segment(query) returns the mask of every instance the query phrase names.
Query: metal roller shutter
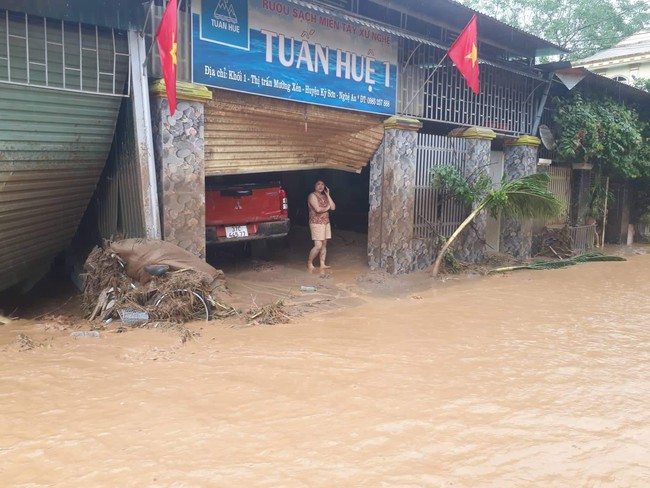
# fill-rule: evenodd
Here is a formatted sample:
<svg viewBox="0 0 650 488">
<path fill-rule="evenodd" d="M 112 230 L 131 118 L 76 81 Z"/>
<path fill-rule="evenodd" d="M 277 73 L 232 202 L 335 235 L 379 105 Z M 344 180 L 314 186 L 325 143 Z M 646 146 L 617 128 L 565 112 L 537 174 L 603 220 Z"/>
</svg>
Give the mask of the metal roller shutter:
<svg viewBox="0 0 650 488">
<path fill-rule="evenodd" d="M 0 120 L 0 280 L 2 290 L 17 283 L 33 271 L 36 263 L 47 265 L 55 255 L 69 244 L 94 190 L 110 149 L 120 98 L 58 92 L 50 90 L 0 84 L 0 104 L 3 116 Z"/>
<path fill-rule="evenodd" d="M 36 17 L 0 10 L 0 165 L 0 291 L 38 276 L 70 242 L 96 186 L 111 147 L 117 117 L 129 71 L 128 52 L 125 35 L 112 30 Z"/>
<path fill-rule="evenodd" d="M 215 98 L 207 104 L 205 110 L 205 168 L 206 176 L 230 174 L 329 168 L 358 173 L 367 165 L 381 143 L 384 133 L 383 123 L 385 116 L 356 112 L 213 89 Z"/>
</svg>

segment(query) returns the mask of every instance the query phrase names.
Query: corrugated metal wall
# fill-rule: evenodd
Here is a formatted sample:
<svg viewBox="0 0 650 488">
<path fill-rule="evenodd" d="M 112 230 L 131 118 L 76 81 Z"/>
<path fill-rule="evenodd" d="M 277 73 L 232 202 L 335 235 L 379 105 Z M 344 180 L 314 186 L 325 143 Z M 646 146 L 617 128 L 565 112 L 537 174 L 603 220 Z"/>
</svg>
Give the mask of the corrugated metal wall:
<svg viewBox="0 0 650 488">
<path fill-rule="evenodd" d="M 385 116 L 323 107 L 214 89 L 214 99 L 205 106 L 205 166 L 206 176 L 230 174 L 329 168 L 353 172 L 360 172 L 377 150 L 383 137 Z"/>
<path fill-rule="evenodd" d="M 105 168 L 97 188 L 94 199 L 98 229 L 102 238 L 112 240 L 118 238 L 144 238 L 146 234 L 145 228 L 140 177 L 134 128 L 133 111 L 133 104 L 131 99 L 124 99 L 120 111 L 115 131 L 115 135 Z"/>
<path fill-rule="evenodd" d="M 5 289 L 27 278 L 40 265 L 47 265 L 54 256 L 68 245 L 92 194 L 109 152 L 121 98 L 74 93 L 12 85 L 0 83 L 0 210 L 0 289 Z"/>
<path fill-rule="evenodd" d="M 0 10 L 0 155 L 0 290 L 37 277 L 48 267 L 53 258 L 69 244 L 94 190 L 110 149 L 119 107 L 128 89 L 129 57 L 126 33 L 99 27 Z"/>
</svg>

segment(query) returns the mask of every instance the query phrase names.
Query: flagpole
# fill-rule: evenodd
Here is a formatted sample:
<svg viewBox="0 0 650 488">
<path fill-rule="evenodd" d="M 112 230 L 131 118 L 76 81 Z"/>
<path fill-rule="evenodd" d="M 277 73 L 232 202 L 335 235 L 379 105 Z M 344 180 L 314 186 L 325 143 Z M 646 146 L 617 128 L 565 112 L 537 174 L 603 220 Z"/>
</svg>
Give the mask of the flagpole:
<svg viewBox="0 0 650 488">
<path fill-rule="evenodd" d="M 151 15 L 153 5 L 155 0 L 151 0 L 149 4 L 148 11 L 145 20 L 143 28 L 143 37 L 147 38 L 145 32 L 146 32 L 147 24 Z M 155 43 L 155 33 L 152 37 L 152 41 L 148 50 L 145 57 L 143 64 L 143 68 L 145 68 L 148 62 L 149 57 Z"/>
<path fill-rule="evenodd" d="M 150 0 L 147 10 L 147 13 L 144 21 L 143 28 L 143 33 L 146 29 L 146 27 L 149 20 L 149 18 L 151 14 L 152 8 L 151 8 L 155 0 Z"/>
<path fill-rule="evenodd" d="M 422 42 L 419 42 L 419 43 L 413 50 L 404 64 L 405 68 L 407 66 L 409 62 L 416 52 L 422 45 Z"/>
<path fill-rule="evenodd" d="M 439 69 L 443 62 L 448 56 L 448 51 L 445 54 L 422 85 L 413 96 L 407 104 L 402 110 L 403 113 L 405 113 L 415 99 L 426 85 L 438 69 Z"/>
</svg>

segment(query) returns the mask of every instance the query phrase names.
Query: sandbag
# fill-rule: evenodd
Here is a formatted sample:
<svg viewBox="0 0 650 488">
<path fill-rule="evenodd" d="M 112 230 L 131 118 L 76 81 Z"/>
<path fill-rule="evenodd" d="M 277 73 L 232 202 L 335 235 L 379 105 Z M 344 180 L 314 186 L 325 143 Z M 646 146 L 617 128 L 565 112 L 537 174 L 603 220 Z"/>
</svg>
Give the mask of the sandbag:
<svg viewBox="0 0 650 488">
<path fill-rule="evenodd" d="M 166 265 L 170 267 L 170 272 L 182 269 L 190 269 L 206 276 L 206 283 L 216 287 L 223 278 L 223 272 L 218 270 L 190 252 L 183 249 L 172 243 L 159 240 L 135 239 L 126 239 L 110 243 L 108 250 L 117 254 L 126 263 L 126 272 L 129 277 L 141 285 L 148 283 L 153 277 L 143 269 L 148 265 Z"/>
</svg>

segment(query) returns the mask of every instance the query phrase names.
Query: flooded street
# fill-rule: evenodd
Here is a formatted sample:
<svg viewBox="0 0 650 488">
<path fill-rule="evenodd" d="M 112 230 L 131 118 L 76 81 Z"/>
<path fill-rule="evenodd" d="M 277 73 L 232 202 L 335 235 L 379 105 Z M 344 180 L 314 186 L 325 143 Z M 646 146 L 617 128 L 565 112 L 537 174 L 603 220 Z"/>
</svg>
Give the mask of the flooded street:
<svg viewBox="0 0 650 488">
<path fill-rule="evenodd" d="M 285 325 L 235 328 L 222 321 L 191 326 L 202 336 L 184 345 L 172 333 L 155 330 L 133 330 L 123 334 L 103 333 L 99 339 L 69 337 L 69 333 L 17 322 L 0 327 L 0 478 L 6 487 L 232 487 L 362 487 L 647 487 L 650 474 L 650 254 L 629 254 L 627 262 L 587 263 L 563 269 L 436 281 L 423 280 L 419 289 L 374 295 L 342 283 L 355 303 L 338 309 L 316 310 Z M 21 352 L 11 345 L 21 330 L 43 346 Z"/>
</svg>

